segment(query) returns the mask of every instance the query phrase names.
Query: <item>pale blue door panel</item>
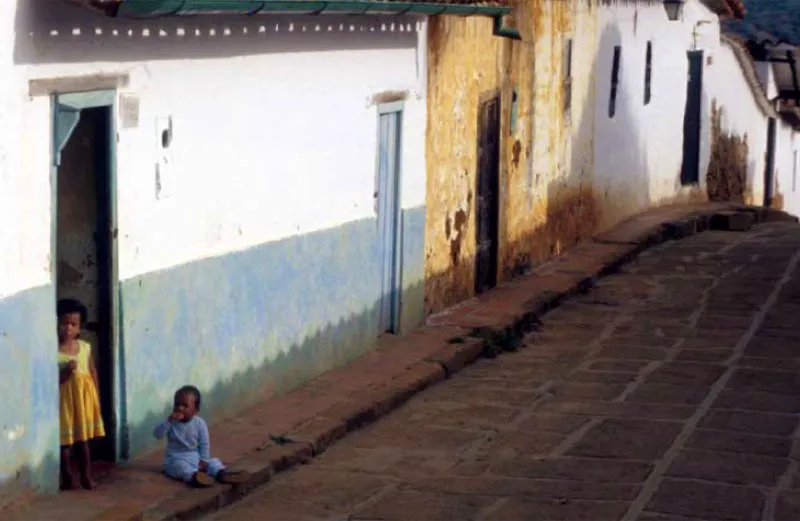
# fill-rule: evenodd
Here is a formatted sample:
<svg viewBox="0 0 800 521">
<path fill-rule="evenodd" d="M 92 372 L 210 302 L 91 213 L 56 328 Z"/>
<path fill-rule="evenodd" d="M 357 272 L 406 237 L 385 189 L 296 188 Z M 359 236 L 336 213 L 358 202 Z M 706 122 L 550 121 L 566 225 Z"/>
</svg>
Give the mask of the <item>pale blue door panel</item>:
<svg viewBox="0 0 800 521">
<path fill-rule="evenodd" d="M 398 241 L 399 209 L 399 136 L 400 112 L 390 112 L 379 115 L 379 144 L 377 202 L 378 200 L 378 230 L 381 291 L 379 307 L 379 333 L 394 331 L 396 325 L 398 298 L 397 253 Z"/>
</svg>

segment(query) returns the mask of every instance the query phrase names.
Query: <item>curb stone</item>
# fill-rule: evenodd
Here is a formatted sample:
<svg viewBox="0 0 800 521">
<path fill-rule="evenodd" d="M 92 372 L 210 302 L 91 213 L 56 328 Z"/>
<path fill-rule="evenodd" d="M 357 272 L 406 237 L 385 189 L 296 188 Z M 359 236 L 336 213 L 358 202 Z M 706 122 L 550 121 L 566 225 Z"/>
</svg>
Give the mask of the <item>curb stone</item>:
<svg viewBox="0 0 800 521">
<path fill-rule="evenodd" d="M 753 224 L 768 222 L 798 222 L 797 218 L 778 210 L 738 205 L 723 205 L 713 210 L 677 210 L 643 229 L 631 227 L 617 235 L 606 233 L 574 248 L 542 268 L 489 292 L 474 304 L 469 304 L 448 323 L 446 318 L 438 324 L 423 326 L 423 329 L 457 326 L 449 333 L 465 332 L 444 339 L 441 347 L 414 363 L 384 384 L 369 389 L 357 397 L 338 404 L 294 428 L 277 442 L 268 442 L 231 466 L 251 472 L 251 479 L 244 484 L 197 490 L 188 489 L 141 512 L 119 507 L 109 509 L 94 517 L 96 521 L 161 521 L 194 520 L 230 505 L 271 480 L 274 475 L 310 461 L 346 435 L 378 420 L 425 389 L 444 380 L 481 357 L 494 357 L 505 351 L 514 351 L 524 335 L 535 330 L 541 316 L 572 296 L 590 291 L 599 279 L 616 272 L 648 248 L 672 240 L 678 240 L 709 230 L 747 231 Z M 463 322 L 480 324 L 466 328 Z"/>
</svg>

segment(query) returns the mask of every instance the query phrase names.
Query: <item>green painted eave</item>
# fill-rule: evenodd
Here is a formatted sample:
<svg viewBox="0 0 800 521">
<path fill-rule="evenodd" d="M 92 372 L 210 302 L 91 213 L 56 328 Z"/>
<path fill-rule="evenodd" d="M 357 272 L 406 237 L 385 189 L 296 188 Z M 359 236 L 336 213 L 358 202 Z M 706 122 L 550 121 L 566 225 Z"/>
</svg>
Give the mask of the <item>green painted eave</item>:
<svg viewBox="0 0 800 521">
<path fill-rule="evenodd" d="M 439 15 L 481 16 L 498 17 L 511 13 L 511 6 L 496 5 L 454 4 L 435 2 L 416 2 L 353 0 L 348 1 L 282 0 L 120 0 L 113 15 L 117 17 L 134 18 L 147 18 L 168 16 L 221 14 L 226 15 L 281 14 L 417 14 L 430 16 Z"/>
</svg>

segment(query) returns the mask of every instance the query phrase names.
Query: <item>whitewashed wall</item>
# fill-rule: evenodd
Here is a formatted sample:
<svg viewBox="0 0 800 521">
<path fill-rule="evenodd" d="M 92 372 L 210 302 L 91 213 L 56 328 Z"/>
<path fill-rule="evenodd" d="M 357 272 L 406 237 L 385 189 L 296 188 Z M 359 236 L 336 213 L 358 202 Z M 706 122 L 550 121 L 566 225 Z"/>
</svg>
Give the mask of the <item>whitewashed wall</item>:
<svg viewBox="0 0 800 521">
<path fill-rule="evenodd" d="M 47 279 L 49 237 L 49 97 L 25 97 L 27 79 L 121 73 L 130 75 L 130 86 L 119 93 L 138 97 L 141 111 L 138 129 L 119 128 L 118 154 L 120 253 L 120 278 L 131 276 L 297 234 L 302 234 L 373 215 L 373 181 L 375 173 L 377 114 L 371 97 L 384 91 L 406 91 L 403 154 L 404 174 L 402 190 L 404 208 L 424 204 L 424 79 L 418 58 L 417 31 L 424 31 L 423 24 L 409 19 L 365 19 L 352 25 L 340 19 L 302 20 L 252 18 L 207 22 L 194 34 L 195 21 L 169 21 L 128 23 L 114 35 L 115 23 L 55 2 L 53 11 L 63 9 L 64 18 L 36 27 L 36 63 L 11 68 L 17 79 L 9 109 L 27 124 L 26 132 L 9 136 L 9 150 L 25 149 L 13 174 L 28 185 L 24 214 L 3 206 L 13 216 L 39 226 L 8 244 L 33 240 L 20 249 L 37 262 L 20 263 L 42 281 Z M 172 116 L 174 128 L 174 182 L 169 199 L 155 198 L 156 117 Z M 65 46 L 62 37 L 47 38 L 53 29 L 63 34 L 79 30 L 73 45 Z M 104 59 L 114 54 L 136 58 L 114 63 Z M 15 277 L 15 285 L 23 286 L 35 276 Z M 20 126 L 3 125 L 4 133 Z"/>
<path fill-rule="evenodd" d="M 715 54 L 719 40 L 719 18 L 697 1 L 688 1 L 685 6 L 682 20 L 670 22 L 662 4 L 616 4 L 598 10 L 598 56 L 595 69 L 596 92 L 595 115 L 595 176 L 598 187 L 627 186 L 628 207 L 622 213 L 629 214 L 653 205 L 687 196 L 691 188 L 680 185 L 683 138 L 683 124 L 688 66 L 686 52 L 695 49 L 705 49 L 707 57 Z M 614 45 L 622 45 L 616 115 L 611 119 L 608 112 Z M 644 104 L 646 50 L 648 42 L 652 42 L 652 96 L 649 104 Z M 704 131 L 701 143 L 701 188 L 708 163 L 709 136 Z M 709 100 L 704 99 L 703 128 L 708 129 Z"/>
<path fill-rule="evenodd" d="M 50 279 L 49 255 L 50 251 L 49 241 L 43 242 L 37 238 L 49 235 L 50 215 L 50 199 L 40 194 L 49 194 L 49 170 L 45 169 L 39 176 L 27 175 L 22 157 L 38 151 L 29 149 L 31 144 L 23 136 L 30 130 L 25 114 L 27 107 L 25 68 L 15 65 L 15 21 L 16 7 L 14 2 L 0 2 L 0 62 L 0 166 L 0 218 L 5 224 L 0 227 L 0 242 L 5 245 L 0 261 L 0 298 L 4 297 L 24 289 L 47 283 Z M 45 162 L 49 153 L 49 140 L 43 142 Z M 44 123 L 49 126 L 49 117 L 46 112 Z"/>
<path fill-rule="evenodd" d="M 759 104 L 732 47 L 721 38 L 718 16 L 696 0 L 686 2 L 681 21 L 669 22 L 661 3 L 612 5 L 598 10 L 598 47 L 595 68 L 596 95 L 594 109 L 595 187 L 617 193 L 619 200 L 616 216 L 620 218 L 660 203 L 684 200 L 694 195 L 704 195 L 711 145 L 711 109 L 714 102 L 721 111 L 722 132 L 746 136 L 749 149 L 747 164 L 749 202 L 762 205 L 764 193 L 764 174 L 768 116 Z M 686 54 L 690 50 L 705 51 L 699 193 L 692 194 L 695 189 L 680 184 L 688 64 Z M 796 202 L 787 192 L 791 186 L 794 138 L 788 126 L 780 124 L 778 129 L 776 154 L 777 190 L 783 195 L 787 209 L 794 205 L 800 211 L 800 199 Z M 608 113 L 614 45 L 622 45 L 622 50 L 616 114 L 612 119 Z M 652 98 L 648 105 L 644 104 L 645 55 L 648 41 L 652 42 Z M 770 66 L 757 64 L 755 74 L 772 100 L 777 93 Z"/>
<path fill-rule="evenodd" d="M 800 217 L 800 134 L 785 122 L 779 121 L 777 130 L 776 143 L 776 175 L 778 191 L 783 198 L 783 210 Z"/>
<path fill-rule="evenodd" d="M 766 156 L 768 117 L 756 101 L 756 95 L 746 79 L 741 65 L 731 45 L 723 43 L 715 56 L 713 69 L 708 71 L 707 84 L 709 95 L 716 103 L 721 112 L 721 132 L 746 136 L 748 145 L 748 176 L 749 190 L 754 204 L 763 204 L 764 190 L 764 176 Z M 770 77 L 766 74 L 759 74 L 765 81 Z M 777 152 L 776 159 L 781 154 Z"/>
</svg>

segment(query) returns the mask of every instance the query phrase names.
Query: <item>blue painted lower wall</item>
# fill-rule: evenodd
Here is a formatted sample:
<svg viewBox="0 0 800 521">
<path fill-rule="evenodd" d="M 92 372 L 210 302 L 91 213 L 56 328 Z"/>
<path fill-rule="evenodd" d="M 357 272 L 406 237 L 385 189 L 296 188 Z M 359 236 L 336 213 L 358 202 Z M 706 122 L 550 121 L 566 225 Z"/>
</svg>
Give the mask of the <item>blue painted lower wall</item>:
<svg viewBox="0 0 800 521">
<path fill-rule="evenodd" d="M 402 210 L 401 281 L 399 333 L 404 334 L 417 327 L 422 323 L 425 317 L 424 303 L 425 251 L 425 207 L 411 209 Z"/>
<path fill-rule="evenodd" d="M 0 409 L 0 507 L 25 491 L 54 492 L 58 487 L 58 379 L 56 358 L 57 344 L 55 309 L 55 294 L 52 284 L 27 290 L 0 300 L 0 395 L 2 402 Z"/>
<path fill-rule="evenodd" d="M 261 245 L 248 250 L 147 274 L 121 283 L 118 417 L 121 421 L 122 457 L 134 457 L 154 444 L 150 429 L 167 413 L 174 389 L 189 382 L 199 386 L 204 393 L 204 415 L 211 420 L 258 400 L 265 392 L 278 394 L 294 388 L 321 373 L 342 365 L 376 345 L 380 286 L 376 221 L 370 218 L 331 229 Z M 47 285 L 0 300 L 0 392 L 4 402 L 0 412 L 0 505 L 29 489 L 47 493 L 58 490 L 58 427 L 57 344 L 54 287 Z M 418 325 L 423 318 L 425 208 L 402 210 L 400 328 L 404 332 Z"/>
<path fill-rule="evenodd" d="M 269 243 L 248 250 L 199 261 L 124 281 L 121 286 L 122 345 L 124 364 L 123 451 L 132 458 L 153 445 L 152 426 L 166 415 L 175 389 L 188 382 L 198 386 L 204 393 L 204 416 L 210 419 L 248 404 L 267 393 L 281 394 L 328 370 L 342 365 L 374 347 L 378 333 L 378 305 L 381 301 L 376 220 L 366 219 L 331 229 Z M 401 333 L 418 325 L 423 318 L 425 209 L 421 207 L 404 210 L 402 216 L 400 322 Z"/>
</svg>

